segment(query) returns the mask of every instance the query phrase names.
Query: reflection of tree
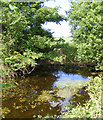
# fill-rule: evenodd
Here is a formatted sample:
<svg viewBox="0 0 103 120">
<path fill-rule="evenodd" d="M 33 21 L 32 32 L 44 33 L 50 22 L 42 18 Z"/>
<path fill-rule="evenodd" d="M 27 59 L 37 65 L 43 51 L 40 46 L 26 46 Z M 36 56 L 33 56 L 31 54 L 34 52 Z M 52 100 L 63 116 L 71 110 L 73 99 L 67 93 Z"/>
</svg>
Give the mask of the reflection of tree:
<svg viewBox="0 0 103 120">
<path fill-rule="evenodd" d="M 32 88 L 35 89 L 40 93 L 40 91 L 44 90 L 48 90 L 52 89 L 52 86 L 55 81 L 56 81 L 56 77 L 51 74 L 53 73 L 49 74 L 51 73 L 46 73 L 46 75 L 43 71 L 42 74 L 40 71 L 39 73 L 33 76 L 31 76 L 27 78 L 25 79 L 27 80 L 23 80 L 22 86 L 23 86 L 28 89 Z"/>
<path fill-rule="evenodd" d="M 35 101 L 45 102 L 54 100 L 53 94 L 50 94 L 50 91 L 42 91 L 42 94 L 38 96 L 36 100 Z"/>
<path fill-rule="evenodd" d="M 5 117 L 22 117 L 22 113 L 26 112 L 26 117 L 27 115 L 32 117 L 34 115 L 33 110 L 34 112 L 36 108 L 37 114 L 39 114 L 39 111 L 37 111 L 37 108 L 41 106 L 41 107 L 43 110 L 42 112 L 41 110 L 42 114 L 44 110 L 45 111 L 45 107 L 49 106 L 50 109 L 50 104 L 51 103 L 47 102 L 53 100 L 53 94 L 50 94 L 49 90 L 53 89 L 52 88 L 52 84 L 56 81 L 56 77 L 49 73 L 44 73 L 44 75 L 42 71 L 42 75 L 39 71 L 39 73 L 33 76 L 27 77 L 24 79 L 22 79 L 18 77 L 16 80 L 17 81 L 19 85 L 18 87 L 9 89 L 9 91 L 6 91 L 6 93 L 3 97 L 5 97 L 5 99 L 3 98 L 3 108 L 5 108 L 5 106 L 12 111 Z M 54 109 L 52 106 L 53 110 L 51 108 L 51 113 L 52 113 Z M 47 111 L 45 113 L 46 114 L 49 112 Z M 31 111 L 32 110 L 31 114 L 29 111 Z M 46 103 L 48 104 L 45 104 Z M 46 105 L 48 106 L 45 106 Z"/>
<path fill-rule="evenodd" d="M 81 89 L 75 94 L 71 97 L 70 102 L 70 103 L 75 105 L 79 104 L 83 105 L 86 101 L 90 99 L 89 95 L 88 94 L 86 90 L 85 92 L 85 87 L 84 87 Z"/>
<path fill-rule="evenodd" d="M 61 107 L 61 111 L 64 111 L 65 105 L 67 105 L 72 96 L 77 93 L 78 89 L 81 89 L 79 88 L 83 86 L 83 84 L 79 81 L 77 80 L 73 81 L 70 80 L 66 81 L 57 81 L 56 86 L 58 89 L 57 93 L 56 93 L 58 97 L 65 98 L 63 101 L 60 100 L 62 108 Z"/>
<path fill-rule="evenodd" d="M 85 77 L 91 76 L 90 75 L 91 72 L 89 72 L 93 69 L 91 67 L 91 69 L 87 67 L 83 66 L 85 67 L 81 67 L 77 65 L 73 64 L 68 64 L 64 66 L 62 70 L 64 72 L 68 74 L 79 74 Z"/>
<path fill-rule="evenodd" d="M 68 80 L 64 82 L 62 81 L 63 82 L 59 81 L 55 83 L 57 84 L 56 88 L 51 87 L 56 80 L 58 78 L 56 77 L 51 73 L 50 74 L 49 70 L 43 71 L 43 69 L 40 69 L 42 70 L 36 72 L 33 74 L 29 76 L 24 79 L 22 79 L 18 77 L 15 81 L 19 83 L 18 87 L 14 88 L 12 87 L 8 90 L 10 91 L 2 91 L 6 93 L 4 94 L 3 95 L 3 108 L 7 107 L 7 108 L 11 110 L 11 113 L 6 116 L 8 117 L 12 117 L 10 116 L 19 117 L 23 116 L 25 117 L 29 116 L 29 117 L 34 115 L 34 111 L 37 116 L 39 113 L 45 115 L 48 113 L 52 114 L 57 114 L 57 110 L 61 111 L 60 110 L 61 105 L 62 106 L 62 110 L 64 110 L 65 103 L 66 105 L 72 96 L 72 101 L 76 101 L 77 98 L 79 102 L 81 99 L 85 99 L 83 97 L 85 93 L 83 95 L 81 98 L 76 96 L 76 99 L 73 98 L 73 97 L 77 92 L 82 85 L 80 82 L 76 81 L 72 81 Z M 65 68 L 61 68 L 62 71 Z M 25 116 L 23 115 L 24 113 L 25 111 Z M 69 70 L 70 69 L 68 69 L 67 74 Z M 58 68 L 59 69 L 55 71 L 57 71 L 60 69 Z M 53 72 L 55 70 L 54 68 Z M 72 69 L 71 72 L 72 74 Z"/>
<path fill-rule="evenodd" d="M 51 104 L 46 102 L 47 103 L 42 103 L 36 107 L 35 111 L 34 109 L 34 114 L 37 115 L 42 115 L 43 117 L 47 115 L 48 114 L 51 116 L 60 114 L 60 107 L 59 106 L 53 107 L 52 108 Z"/>
</svg>

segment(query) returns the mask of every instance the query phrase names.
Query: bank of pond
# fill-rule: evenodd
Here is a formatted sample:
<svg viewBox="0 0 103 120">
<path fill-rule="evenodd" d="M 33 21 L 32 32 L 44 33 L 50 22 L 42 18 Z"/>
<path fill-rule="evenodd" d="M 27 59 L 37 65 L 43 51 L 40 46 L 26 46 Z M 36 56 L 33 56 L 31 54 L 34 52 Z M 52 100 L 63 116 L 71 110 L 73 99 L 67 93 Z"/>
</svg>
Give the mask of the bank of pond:
<svg viewBox="0 0 103 120">
<path fill-rule="evenodd" d="M 68 112 L 77 109 L 77 106 L 80 105 L 82 110 L 85 105 L 89 101 L 91 100 L 91 96 L 93 97 L 90 92 L 91 92 L 91 87 L 93 87 L 95 93 L 93 94 L 95 100 L 95 94 L 97 98 L 100 93 L 100 85 L 101 73 L 95 74 L 93 74 L 93 70 L 92 67 L 83 67 L 77 66 L 73 64 L 68 64 L 63 66 L 57 65 L 53 65 L 47 64 L 49 65 L 41 65 L 36 68 L 34 72 L 33 72 L 29 75 L 22 77 L 19 76 L 15 78 L 9 78 L 5 79 L 3 85 L 2 90 L 3 88 L 2 95 L 2 117 L 5 118 L 66 118 L 81 117 L 78 112 L 76 117 L 74 114 Z M 97 114 L 93 116 L 100 117 L 100 113 Z M 97 91 L 95 91 L 95 85 L 96 83 L 96 87 Z M 95 83 L 92 83 L 94 79 Z M 88 115 L 89 118 L 91 115 L 89 116 L 89 112 Z M 92 78 L 88 78 L 92 76 Z M 97 89 L 99 86 L 99 90 Z"/>
</svg>

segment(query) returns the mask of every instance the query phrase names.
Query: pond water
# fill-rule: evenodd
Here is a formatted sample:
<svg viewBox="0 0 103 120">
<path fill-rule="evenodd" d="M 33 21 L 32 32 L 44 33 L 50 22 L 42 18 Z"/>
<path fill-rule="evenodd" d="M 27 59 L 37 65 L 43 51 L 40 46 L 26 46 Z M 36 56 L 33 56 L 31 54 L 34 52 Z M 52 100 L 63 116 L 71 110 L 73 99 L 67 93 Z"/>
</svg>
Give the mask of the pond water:
<svg viewBox="0 0 103 120">
<path fill-rule="evenodd" d="M 25 78 L 19 78 L 21 77 L 16 78 L 16 81 L 18 85 L 18 87 L 16 88 L 11 87 L 9 91 L 7 91 L 3 92 L 3 102 L 2 100 L 3 107 L 2 107 L 4 111 L 9 111 L 7 115 L 6 113 L 6 118 L 33 118 L 33 116 L 43 116 L 43 117 L 47 115 L 48 114 L 51 116 L 56 115 L 60 115 L 62 111 L 65 111 L 65 105 L 66 105 L 70 102 L 71 104 L 75 104 L 75 105 L 80 102 L 81 104 L 85 103 L 85 101 L 89 99 L 89 98 L 88 94 L 83 90 L 86 88 L 82 88 L 84 81 L 88 80 L 88 76 L 92 75 L 91 74 L 90 70 L 87 68 L 82 68 L 67 66 L 55 66 L 57 67 L 52 66 L 48 66 L 44 67 L 45 66 L 40 66 L 30 75 Z M 82 89 L 80 90 L 77 88 L 81 87 Z"/>
</svg>

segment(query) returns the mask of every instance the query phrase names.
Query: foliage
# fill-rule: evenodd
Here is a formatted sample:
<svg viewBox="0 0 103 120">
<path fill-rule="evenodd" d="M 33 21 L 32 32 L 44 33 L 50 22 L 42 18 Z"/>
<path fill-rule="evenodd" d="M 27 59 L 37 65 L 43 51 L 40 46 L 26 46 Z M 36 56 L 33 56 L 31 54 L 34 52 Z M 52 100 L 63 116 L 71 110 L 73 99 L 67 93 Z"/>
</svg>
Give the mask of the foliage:
<svg viewBox="0 0 103 120">
<path fill-rule="evenodd" d="M 65 43 L 63 46 L 63 50 L 65 55 L 66 55 L 67 60 L 72 61 L 76 60 L 75 59 L 76 54 L 77 56 L 77 46 L 73 43 Z"/>
<path fill-rule="evenodd" d="M 74 42 L 73 43 L 72 37 L 63 37 L 61 38 L 57 37 L 55 38 L 56 40 L 63 39 L 63 43 L 61 45 L 60 43 L 61 49 L 62 51 L 65 56 L 65 57 L 67 61 L 66 62 L 70 61 L 68 62 L 74 61 L 75 57 L 77 54 L 77 47 Z M 64 58 L 64 60 L 65 60 L 65 59 Z"/>
<path fill-rule="evenodd" d="M 2 48 L 0 53 L 2 57 L 2 60 L 4 64 L 9 66 L 13 71 L 17 71 L 19 70 L 23 72 L 23 74 L 30 74 L 34 69 L 38 62 L 38 60 L 43 60 L 48 59 L 61 62 L 64 56 L 60 56 L 58 53 L 57 47 L 62 41 L 63 40 L 55 41 L 54 39 L 51 32 L 43 29 L 42 26 L 45 22 L 55 22 L 58 24 L 60 21 L 65 20 L 65 17 L 58 14 L 58 8 L 50 8 L 44 7 L 44 3 L 42 2 L 20 2 L 22 3 L 17 2 L 13 3 L 7 2 L 2 2 L 3 9 L 2 12 L 2 26 L 3 30 L 2 35 L 2 43 L 1 48 Z M 30 70 L 27 68 L 31 68 Z"/>
<path fill-rule="evenodd" d="M 0 71 L 1 75 L 0 73 L 1 78 L 5 79 L 5 78 L 9 77 L 10 78 L 18 75 L 17 74 L 17 73 L 9 68 L 7 65 L 3 65 L 2 61 L 0 67 Z"/>
<path fill-rule="evenodd" d="M 86 102 L 88 103 L 84 104 L 84 106 L 79 105 L 79 104 L 75 107 L 72 108 L 72 110 L 69 104 L 66 108 L 66 111 L 62 114 L 65 114 L 61 117 L 64 118 L 101 118 L 102 113 L 101 112 L 101 104 L 102 106 L 101 101 L 101 88 L 102 80 L 101 82 L 102 78 L 100 77 L 97 77 L 93 78 L 95 79 L 91 78 L 87 81 L 85 82 L 84 86 L 89 86 L 86 88 L 86 92 L 87 90 L 90 97 L 90 100 Z"/>
<path fill-rule="evenodd" d="M 70 11 L 68 13 L 68 19 L 72 28 L 71 33 L 72 31 L 73 36 L 73 40 L 75 43 L 77 47 L 77 56 L 76 56 L 79 61 L 93 62 L 97 64 L 99 66 L 103 64 L 103 60 L 102 43 L 103 45 L 102 38 L 102 18 L 101 20 L 102 13 L 102 9 L 101 11 L 102 6 L 102 2 L 70 2 L 72 3 Z"/>
<path fill-rule="evenodd" d="M 15 80 L 16 79 L 11 79 L 13 78 L 9 79 L 11 78 L 7 79 L 3 79 L 2 88 L 2 90 L 8 90 L 8 91 L 12 88 L 18 87 L 16 86 L 19 85 Z"/>
<path fill-rule="evenodd" d="M 3 119 L 4 117 L 5 119 L 5 115 L 11 112 L 10 111 L 9 109 L 5 107 L 4 109 L 3 107 L 1 114 Z"/>
</svg>

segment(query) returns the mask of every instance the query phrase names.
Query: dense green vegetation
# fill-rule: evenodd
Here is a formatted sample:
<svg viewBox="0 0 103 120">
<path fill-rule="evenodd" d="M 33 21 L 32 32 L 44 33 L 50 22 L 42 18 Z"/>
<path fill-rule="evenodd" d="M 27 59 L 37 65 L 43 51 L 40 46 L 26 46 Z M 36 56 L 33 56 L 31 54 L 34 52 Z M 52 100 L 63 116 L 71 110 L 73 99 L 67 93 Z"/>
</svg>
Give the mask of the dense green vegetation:
<svg viewBox="0 0 103 120">
<path fill-rule="evenodd" d="M 74 44 L 76 44 L 77 48 L 77 54 L 76 59 L 80 61 L 87 62 L 96 63 L 99 67 L 99 69 L 103 69 L 103 67 L 100 66 L 103 65 L 103 49 L 102 32 L 102 18 L 101 20 L 102 12 L 102 2 L 83 2 L 75 3 L 77 2 L 72 2 L 71 8 L 69 12 L 68 13 L 68 20 L 70 21 L 70 25 L 72 25 L 72 31 Z"/>
<path fill-rule="evenodd" d="M 61 44 L 61 48 L 62 54 L 63 54 L 67 57 L 66 58 L 65 62 L 68 63 L 72 63 L 70 62 L 74 63 L 76 60 L 75 59 L 77 55 L 77 47 L 75 43 L 73 42 L 73 38 L 71 37 L 62 37 L 62 39 L 65 41 Z M 57 40 L 61 39 L 58 37 L 54 38 Z"/>
<path fill-rule="evenodd" d="M 71 9 L 67 12 L 68 16 L 68 19 L 64 16 L 58 15 L 58 8 L 52 8 L 44 7 L 44 2 L 21 2 L 23 3 L 15 2 L 2 2 L 2 42 L 0 45 L 0 54 L 2 63 L 0 66 L 1 78 L 6 76 L 10 77 L 16 75 L 24 75 L 29 74 L 34 71 L 36 66 L 40 65 L 41 61 L 53 61 L 53 63 L 57 62 L 61 63 L 70 62 L 77 63 L 75 62 L 82 63 L 86 63 L 95 64 L 95 69 L 103 70 L 103 56 L 102 25 L 102 21 L 101 17 L 102 13 L 102 2 L 71 2 Z M 84 85 L 90 97 L 90 100 L 82 106 L 83 105 L 79 105 L 75 106 L 70 104 L 65 108 L 66 111 L 58 118 L 101 118 L 101 86 L 102 76 L 93 78 L 91 77 Z M 57 23 L 64 20 L 68 20 L 72 27 L 72 37 L 64 38 L 54 38 L 51 32 L 43 29 L 42 26 L 45 22 L 53 22 Z M 3 85 L 2 90 L 9 90 L 9 88 L 17 88 L 18 84 L 15 79 L 9 78 L 3 81 Z M 49 95 L 48 92 L 44 94 Z"/>
<path fill-rule="evenodd" d="M 2 4 L 3 8 L 2 13 L 3 14 L 2 21 L 2 26 L 3 30 L 2 35 L 2 47 L 1 51 L 3 64 L 7 65 L 11 69 L 14 71 L 20 71 L 24 74 L 29 74 L 34 70 L 35 66 L 36 65 L 37 65 L 39 60 L 43 60 L 47 59 L 60 62 L 64 59 L 64 55 L 60 55 L 58 54 L 60 46 L 58 45 L 62 42 L 62 38 L 57 41 L 56 42 L 49 31 L 43 29 L 42 26 L 45 22 L 56 22 L 57 24 L 61 21 L 65 20 L 65 17 L 58 14 L 58 8 L 51 8 L 43 7 L 43 2 L 38 2 L 32 3 L 24 2 L 22 3 L 4 3 Z"/>
<path fill-rule="evenodd" d="M 101 2 L 95 3 L 96 2 L 91 3 L 85 2 L 87 3 L 81 3 L 83 2 L 77 3 L 72 3 L 71 9 L 68 14 L 68 20 L 70 21 L 70 25 L 72 25 L 72 38 L 54 38 L 52 37 L 52 33 L 48 31 L 43 29 L 42 26 L 45 22 L 56 22 L 57 24 L 61 21 L 66 20 L 66 18 L 65 17 L 58 14 L 58 8 L 50 8 L 44 7 L 44 3 L 43 2 L 39 2 L 31 3 L 26 2 L 24 3 L 3 3 L 3 8 L 2 12 L 3 16 L 2 21 L 2 26 L 3 30 L 2 35 L 2 40 L 1 51 L 2 63 L 13 71 L 21 72 L 21 74 L 30 74 L 34 69 L 37 64 L 39 64 L 39 61 L 44 60 L 51 60 L 55 62 L 58 61 L 58 62 L 67 61 L 76 61 L 80 62 L 95 63 L 102 71 L 102 66 L 103 62 L 102 57 L 103 52 L 102 51 L 102 36 L 101 7 L 102 3 Z"/>
</svg>

